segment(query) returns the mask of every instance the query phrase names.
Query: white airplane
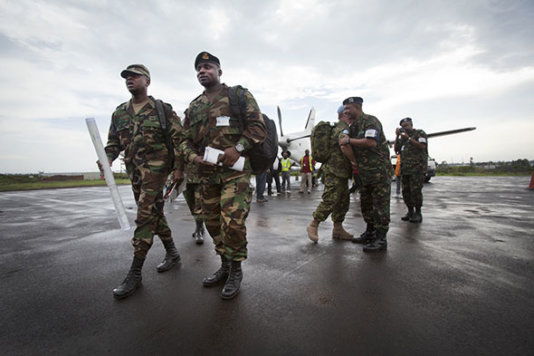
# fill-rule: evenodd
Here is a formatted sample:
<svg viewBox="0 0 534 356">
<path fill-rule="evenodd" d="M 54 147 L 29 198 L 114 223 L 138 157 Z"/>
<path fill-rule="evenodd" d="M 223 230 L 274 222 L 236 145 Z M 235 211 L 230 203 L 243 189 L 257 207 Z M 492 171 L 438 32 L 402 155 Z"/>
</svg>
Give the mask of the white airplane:
<svg viewBox="0 0 534 356">
<path fill-rule="evenodd" d="M 295 132 L 284 135 L 282 127 L 282 119 L 280 107 L 277 106 L 280 134 L 278 140 L 279 145 L 282 151 L 290 151 L 290 156 L 289 158 L 298 163 L 300 163 L 300 158 L 304 156 L 306 148 L 311 152 L 310 139 L 311 133 L 315 123 L 315 109 L 312 107 L 309 113 L 306 123 L 304 131 Z"/>
</svg>

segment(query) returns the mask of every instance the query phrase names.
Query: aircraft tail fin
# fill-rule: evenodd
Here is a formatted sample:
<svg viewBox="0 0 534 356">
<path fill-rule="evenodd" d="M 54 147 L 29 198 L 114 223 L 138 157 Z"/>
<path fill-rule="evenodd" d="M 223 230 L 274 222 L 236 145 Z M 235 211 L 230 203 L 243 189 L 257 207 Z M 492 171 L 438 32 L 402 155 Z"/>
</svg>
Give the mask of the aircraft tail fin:
<svg viewBox="0 0 534 356">
<path fill-rule="evenodd" d="M 305 128 L 305 131 L 311 133 L 312 130 L 315 125 L 315 109 L 312 107 L 309 113 Z"/>
</svg>

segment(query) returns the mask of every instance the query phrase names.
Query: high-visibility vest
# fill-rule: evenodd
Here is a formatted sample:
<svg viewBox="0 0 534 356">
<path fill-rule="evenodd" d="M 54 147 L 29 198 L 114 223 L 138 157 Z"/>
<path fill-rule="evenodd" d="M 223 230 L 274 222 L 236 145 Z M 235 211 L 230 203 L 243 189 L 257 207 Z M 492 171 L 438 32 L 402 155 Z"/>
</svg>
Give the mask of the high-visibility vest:
<svg viewBox="0 0 534 356">
<path fill-rule="evenodd" d="M 291 162 L 289 158 L 282 158 L 281 163 L 282 167 L 282 171 L 289 171 L 289 170 L 291 166 Z"/>
<path fill-rule="evenodd" d="M 400 177 L 400 160 L 401 162 L 400 154 L 398 154 L 397 157 L 396 165 L 395 170 L 395 176 Z"/>
</svg>

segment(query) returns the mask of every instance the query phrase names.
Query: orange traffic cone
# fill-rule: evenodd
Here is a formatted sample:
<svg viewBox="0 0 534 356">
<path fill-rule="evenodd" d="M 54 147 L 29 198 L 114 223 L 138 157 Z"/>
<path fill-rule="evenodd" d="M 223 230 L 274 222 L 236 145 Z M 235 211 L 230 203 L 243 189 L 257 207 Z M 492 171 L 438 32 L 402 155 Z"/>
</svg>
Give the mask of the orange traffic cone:
<svg viewBox="0 0 534 356">
<path fill-rule="evenodd" d="M 534 189 L 534 173 L 533 171 L 531 178 L 530 185 L 529 184 L 529 189 Z"/>
</svg>

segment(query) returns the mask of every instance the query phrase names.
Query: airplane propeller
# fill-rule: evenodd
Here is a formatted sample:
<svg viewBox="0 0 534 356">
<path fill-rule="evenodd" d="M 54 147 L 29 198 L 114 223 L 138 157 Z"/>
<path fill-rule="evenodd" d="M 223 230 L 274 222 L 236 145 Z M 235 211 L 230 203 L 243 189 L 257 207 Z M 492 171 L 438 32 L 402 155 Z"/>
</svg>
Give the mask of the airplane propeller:
<svg viewBox="0 0 534 356">
<path fill-rule="evenodd" d="M 289 143 L 293 141 L 301 139 L 310 137 L 312 135 L 310 134 L 302 136 L 298 137 L 295 137 L 290 139 L 290 138 L 287 139 L 287 143 Z"/>
<path fill-rule="evenodd" d="M 281 110 L 280 110 L 279 106 L 277 106 L 277 110 L 279 122 L 280 134 L 281 137 L 283 137 L 282 124 Z"/>
</svg>

